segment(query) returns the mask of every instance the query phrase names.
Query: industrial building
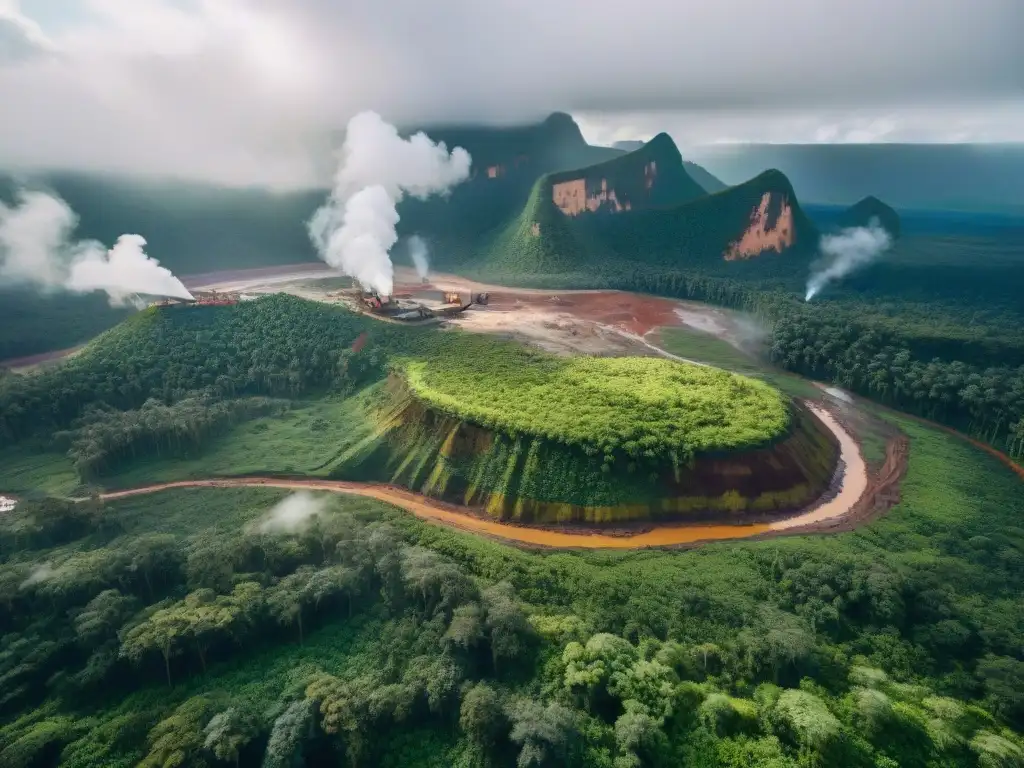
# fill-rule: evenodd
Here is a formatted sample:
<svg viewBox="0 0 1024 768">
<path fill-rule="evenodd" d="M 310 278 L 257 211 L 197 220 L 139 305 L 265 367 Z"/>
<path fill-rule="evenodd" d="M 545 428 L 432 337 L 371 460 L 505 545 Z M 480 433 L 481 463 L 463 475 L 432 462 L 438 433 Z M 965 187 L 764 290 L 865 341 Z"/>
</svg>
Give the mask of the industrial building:
<svg viewBox="0 0 1024 768">
<path fill-rule="evenodd" d="M 406 322 L 448 317 L 462 313 L 475 304 L 484 305 L 488 303 L 489 297 L 488 293 L 480 293 L 444 291 L 422 291 L 415 294 L 401 294 L 389 296 L 383 296 L 375 292 L 357 290 L 359 305 L 366 312 L 373 315 Z"/>
<path fill-rule="evenodd" d="M 215 290 L 194 292 L 192 300 L 170 297 L 164 297 L 152 302 L 151 306 L 163 307 L 184 306 L 227 306 L 236 304 L 248 297 L 236 292 L 219 292 Z"/>
</svg>

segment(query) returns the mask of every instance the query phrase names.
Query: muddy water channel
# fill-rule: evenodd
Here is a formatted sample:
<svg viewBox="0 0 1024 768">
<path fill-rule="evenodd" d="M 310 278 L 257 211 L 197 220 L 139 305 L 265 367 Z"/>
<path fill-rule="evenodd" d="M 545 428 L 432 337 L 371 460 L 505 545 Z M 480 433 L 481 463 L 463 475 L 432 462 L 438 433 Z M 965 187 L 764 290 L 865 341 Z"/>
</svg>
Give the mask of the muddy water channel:
<svg viewBox="0 0 1024 768">
<path fill-rule="evenodd" d="M 809 402 L 809 407 L 836 436 L 841 446 L 838 492 L 828 500 L 801 514 L 771 523 L 737 525 L 671 524 L 657 526 L 635 534 L 605 534 L 593 532 L 511 525 L 476 516 L 453 505 L 443 503 L 400 488 L 379 484 L 337 481 L 270 478 L 230 478 L 174 482 L 103 494 L 103 499 L 111 500 L 161 491 L 172 488 L 201 487 L 233 487 L 246 486 L 318 490 L 369 497 L 392 504 L 430 522 L 523 545 L 553 548 L 622 549 L 687 545 L 696 543 L 745 538 L 793 528 L 806 532 L 808 527 L 841 517 L 853 507 L 867 487 L 867 469 L 855 441 L 828 412 Z"/>
</svg>

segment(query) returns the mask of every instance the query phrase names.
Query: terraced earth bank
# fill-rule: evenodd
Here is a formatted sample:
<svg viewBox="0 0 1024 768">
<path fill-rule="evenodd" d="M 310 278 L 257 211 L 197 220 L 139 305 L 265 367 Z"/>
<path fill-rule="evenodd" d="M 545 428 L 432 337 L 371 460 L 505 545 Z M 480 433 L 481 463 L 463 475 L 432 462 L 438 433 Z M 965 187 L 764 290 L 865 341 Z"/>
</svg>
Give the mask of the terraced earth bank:
<svg viewBox="0 0 1024 768">
<path fill-rule="evenodd" d="M 433 378 L 418 367 L 393 371 L 366 416 L 375 426 L 369 436 L 336 463 L 333 478 L 382 482 L 404 487 L 436 499 L 472 508 L 495 520 L 529 524 L 571 523 L 612 526 L 645 521 L 764 521 L 789 516 L 815 503 L 828 489 L 839 461 L 839 440 L 803 405 L 789 401 L 767 385 L 722 371 L 648 358 L 617 358 L 588 362 L 589 390 L 579 381 L 570 389 L 579 399 L 562 401 L 540 381 L 532 410 L 525 401 L 503 417 L 473 398 L 475 393 L 490 391 L 492 406 L 501 405 L 501 396 L 492 385 L 488 361 L 472 360 L 461 376 Z M 603 363 L 613 368 L 628 364 L 633 378 L 620 383 L 635 396 L 595 403 L 603 388 L 597 383 Z M 552 358 L 551 376 L 564 376 L 565 360 Z M 658 378 L 664 372 L 684 377 L 679 381 Z M 559 410 L 565 410 L 574 418 L 563 423 Z M 713 392 L 722 400 L 708 402 L 703 396 Z M 544 364 L 529 367 L 533 377 Z M 513 382 L 516 392 L 522 394 L 522 382 Z M 576 431 L 562 431 L 570 423 Z"/>
</svg>

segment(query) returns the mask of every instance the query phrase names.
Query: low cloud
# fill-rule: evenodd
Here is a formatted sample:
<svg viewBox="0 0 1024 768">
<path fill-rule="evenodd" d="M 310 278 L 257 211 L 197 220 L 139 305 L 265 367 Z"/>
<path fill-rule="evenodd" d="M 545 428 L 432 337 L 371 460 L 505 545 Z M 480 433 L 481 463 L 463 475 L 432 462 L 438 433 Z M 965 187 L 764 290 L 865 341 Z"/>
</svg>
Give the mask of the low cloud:
<svg viewBox="0 0 1024 768">
<path fill-rule="evenodd" d="M 9 0 L 0 0 L 0 66 L 6 66 L 50 57 L 56 53 L 56 47 L 46 36 L 36 22 L 22 14 L 17 5 Z"/>
<path fill-rule="evenodd" d="M 199 178 L 232 185 L 303 186 L 325 182 L 330 147 L 348 119 L 367 108 L 402 126 L 458 121 L 505 123 L 533 121 L 556 109 L 614 117 L 629 112 L 681 112 L 680 123 L 746 113 L 744 124 L 718 136 L 756 140 L 756 125 L 775 116 L 831 110 L 875 111 L 864 127 L 819 122 L 806 135 L 874 136 L 899 134 L 900 112 L 920 106 L 942 107 L 965 115 L 1018 101 L 1024 88 L 1023 4 L 1016 0 L 862 0 L 854 5 L 795 0 L 770 10 L 759 0 L 725 0 L 697 5 L 640 0 L 628 9 L 611 0 L 566 0 L 545 4 L 494 0 L 485 4 L 453 0 L 337 3 L 333 0 L 191 0 L 83 0 L 62 14 L 60 27 L 29 18 L 34 5 L 0 2 L 0 102 L 8 106 L 0 130 L 0 167 L 65 168 Z"/>
<path fill-rule="evenodd" d="M 318 496 L 306 491 L 300 491 L 289 496 L 280 502 L 257 524 L 256 528 L 260 533 L 275 534 L 293 533 L 301 530 L 311 523 L 313 519 L 324 513 L 327 503 L 325 496 Z"/>
</svg>

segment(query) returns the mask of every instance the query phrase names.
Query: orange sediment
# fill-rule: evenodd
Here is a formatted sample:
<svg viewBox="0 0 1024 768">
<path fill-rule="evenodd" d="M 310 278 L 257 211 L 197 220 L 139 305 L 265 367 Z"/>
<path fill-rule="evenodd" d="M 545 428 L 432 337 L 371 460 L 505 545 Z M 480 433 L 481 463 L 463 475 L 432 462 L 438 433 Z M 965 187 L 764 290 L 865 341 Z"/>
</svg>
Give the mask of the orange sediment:
<svg viewBox="0 0 1024 768">
<path fill-rule="evenodd" d="M 476 534 L 490 536 L 523 544 L 556 548 L 612 548 L 627 549 L 685 544 L 707 541 L 744 538 L 768 532 L 772 528 L 767 524 L 731 525 L 695 525 L 661 526 L 633 535 L 615 535 L 583 532 L 579 533 L 512 525 L 475 516 L 418 494 L 391 486 L 340 481 L 266 478 L 230 478 L 211 480 L 179 481 L 102 494 L 103 500 L 113 500 L 176 488 L 203 487 L 265 487 L 291 489 L 318 490 L 362 496 L 385 502 L 404 509 L 419 518 Z"/>
<path fill-rule="evenodd" d="M 830 430 L 840 442 L 840 457 L 845 467 L 839 492 L 835 497 L 807 512 L 793 517 L 771 523 L 769 528 L 775 532 L 828 521 L 843 516 L 851 510 L 868 488 L 868 480 L 866 464 L 856 443 L 850 435 L 829 413 L 819 406 L 809 403 L 808 407 Z"/>
<path fill-rule="evenodd" d="M 623 549 L 676 546 L 715 541 L 740 539 L 807 526 L 841 517 L 857 502 L 867 487 L 866 467 L 854 440 L 824 409 L 812 404 L 807 405 L 839 439 L 845 470 L 839 495 L 806 513 L 771 523 L 727 525 L 693 524 L 660 525 L 643 532 L 616 535 L 593 532 L 579 532 L 513 525 L 472 515 L 456 507 L 407 490 L 383 484 L 361 483 L 342 481 L 261 477 L 215 479 L 172 482 L 103 494 L 102 499 L 111 500 L 176 488 L 199 487 L 264 487 L 329 491 L 371 498 L 397 506 L 426 521 L 519 544 L 552 548 Z"/>
</svg>

